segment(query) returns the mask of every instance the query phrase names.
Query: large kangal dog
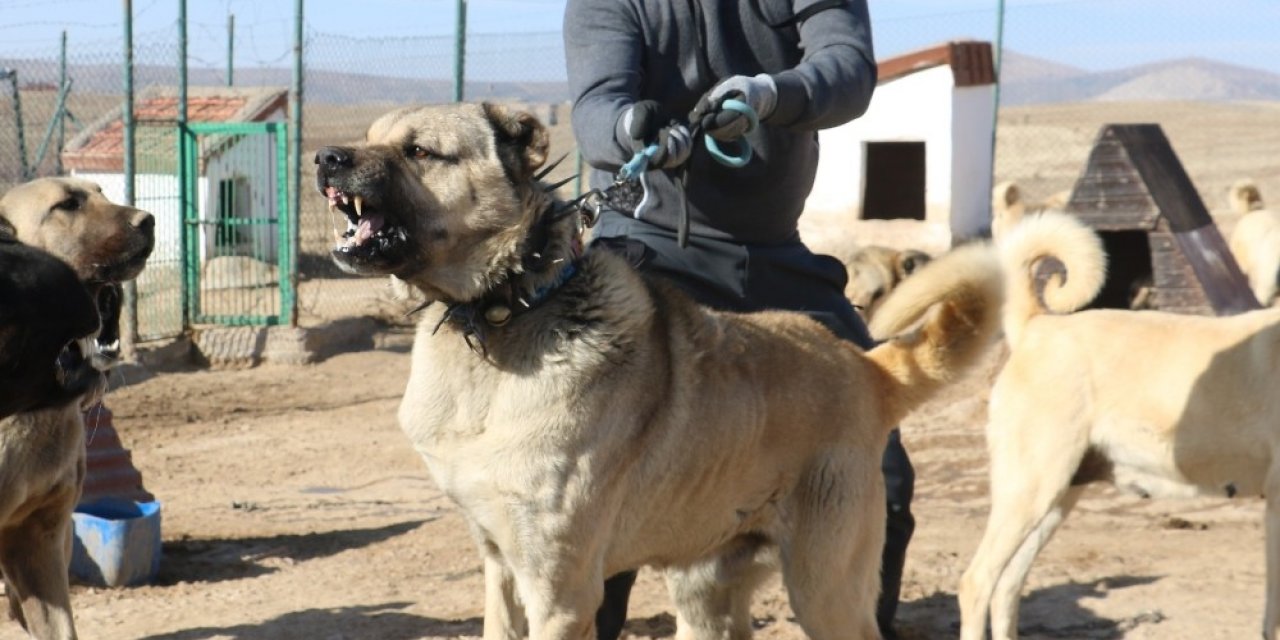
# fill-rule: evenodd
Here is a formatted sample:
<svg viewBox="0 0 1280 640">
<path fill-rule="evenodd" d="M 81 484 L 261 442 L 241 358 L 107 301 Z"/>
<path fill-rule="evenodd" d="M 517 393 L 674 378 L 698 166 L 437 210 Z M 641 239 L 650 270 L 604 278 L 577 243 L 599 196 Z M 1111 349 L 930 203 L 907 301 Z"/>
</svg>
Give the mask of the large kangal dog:
<svg viewBox="0 0 1280 640">
<path fill-rule="evenodd" d="M 11 613 L 35 639 L 76 638 L 68 587 L 68 568 L 71 539 L 71 514 L 80 495 L 86 456 L 81 394 L 69 393 L 62 404 L 19 412 L 0 420 L 0 569 L 4 577 Z M 154 219 L 148 213 L 109 202 L 95 183 L 75 178 L 44 178 L 17 186 L 0 198 L 0 227 L 19 242 L 43 250 L 64 262 L 97 303 L 105 320 L 97 334 L 98 343 L 115 343 L 119 283 L 134 277 L 142 270 L 153 246 Z M 64 379 L 64 386 L 92 396 L 104 387 L 101 374 L 78 367 L 76 375 L 89 381 L 77 388 L 71 379 Z M 101 357 L 92 341 L 81 341 L 80 357 L 96 361 Z M 51 323 L 46 339 L 63 340 L 69 330 Z M 82 336 L 84 327 L 75 327 L 70 333 Z M 96 330 L 100 320 L 94 316 L 91 327 Z"/>
<path fill-rule="evenodd" d="M 1280 370 L 1280 310 L 1260 310 L 1229 317 L 1187 316 L 1154 311 L 1094 310 L 1069 313 L 1090 301 L 1103 280 L 1105 258 L 1098 238 L 1070 216 L 1046 214 L 1031 218 L 1002 241 L 1002 250 L 1021 256 L 1037 254 L 1026 247 L 1049 236 L 1060 253 L 1078 256 L 1075 269 L 1068 260 L 1065 294 L 1036 296 L 1027 264 L 1009 271 L 1024 274 L 1022 285 L 1009 284 L 1004 325 L 1011 354 L 992 391 L 987 432 L 990 463 L 991 508 L 987 529 L 959 588 L 963 640 L 982 639 L 988 616 L 994 639 L 1016 638 L 1019 594 L 1034 559 L 1075 504 L 1087 483 L 1103 480 L 1145 496 L 1267 496 L 1267 590 L 1263 637 L 1275 640 L 1280 600 L 1280 401 L 1274 389 Z M 1062 282 L 1050 269 L 1049 283 Z"/>
<path fill-rule="evenodd" d="M 351 223 L 334 259 L 344 270 L 363 275 L 396 275 L 436 302 L 423 312 L 399 420 L 436 481 L 465 514 L 484 558 L 486 638 L 589 638 L 606 576 L 645 565 L 667 569 L 683 635 L 700 639 L 750 635 L 749 597 L 760 576 L 755 559 L 777 551 L 798 621 L 814 638 L 878 638 L 874 614 L 885 516 L 880 460 L 887 433 L 912 409 L 974 362 L 997 331 L 1003 279 L 993 251 L 982 245 L 958 251 L 908 279 L 880 309 L 874 330 L 894 338 L 865 354 L 804 316 L 784 313 L 730 314 L 705 310 L 662 281 L 639 275 L 622 257 L 603 249 L 582 250 L 580 210 L 552 198 L 535 173 L 547 156 L 548 134 L 533 117 L 486 104 L 409 107 L 374 121 L 363 143 L 318 151 L 317 187 Z"/>
<path fill-rule="evenodd" d="M 1277 289 L 1277 279 L 1280 275 L 1280 211 L 1266 209 L 1257 186 L 1251 180 L 1240 180 L 1230 187 L 1228 197 L 1233 212 L 1242 214 L 1232 231 L 1229 241 L 1229 246 L 1259 303 L 1265 307 L 1273 304 Z"/>
</svg>

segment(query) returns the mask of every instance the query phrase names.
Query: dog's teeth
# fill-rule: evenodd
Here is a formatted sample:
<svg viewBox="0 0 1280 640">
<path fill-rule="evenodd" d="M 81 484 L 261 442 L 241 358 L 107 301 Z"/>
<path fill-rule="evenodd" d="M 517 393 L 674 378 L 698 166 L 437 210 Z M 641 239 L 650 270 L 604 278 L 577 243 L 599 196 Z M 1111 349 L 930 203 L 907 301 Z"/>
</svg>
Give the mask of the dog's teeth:
<svg viewBox="0 0 1280 640">
<path fill-rule="evenodd" d="M 341 198 L 344 205 L 349 205 L 350 203 L 350 197 L 344 194 Z"/>
<path fill-rule="evenodd" d="M 362 197 L 357 195 L 358 196 L 354 196 L 354 206 L 356 213 L 357 217 L 362 216 Z"/>
</svg>

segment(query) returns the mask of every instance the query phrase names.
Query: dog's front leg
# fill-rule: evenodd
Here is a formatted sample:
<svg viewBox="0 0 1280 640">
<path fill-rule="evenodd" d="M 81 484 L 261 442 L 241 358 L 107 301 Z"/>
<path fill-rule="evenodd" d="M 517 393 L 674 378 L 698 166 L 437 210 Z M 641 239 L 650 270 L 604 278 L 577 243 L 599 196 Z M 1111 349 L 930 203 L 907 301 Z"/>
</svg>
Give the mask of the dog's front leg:
<svg viewBox="0 0 1280 640">
<path fill-rule="evenodd" d="M 64 551 L 71 536 L 70 508 L 63 510 L 60 505 L 53 505 L 36 511 L 22 523 L 6 532 L 3 547 L 0 551 L 0 567 L 7 579 L 6 586 L 13 591 L 8 594 L 12 604 L 16 604 L 18 618 L 32 638 L 43 640 L 73 640 L 77 637 L 71 611 L 68 574 L 69 560 Z"/>
<path fill-rule="evenodd" d="M 514 575 L 501 556 L 499 551 L 491 545 L 486 545 L 484 564 L 485 578 L 485 595 L 484 640 L 519 640 L 526 632 L 527 622 L 525 614 L 517 595 Z"/>
<path fill-rule="evenodd" d="M 516 569 L 521 598 L 525 601 L 531 640 L 595 640 L 595 615 L 603 600 L 603 575 L 599 562 L 590 562 L 578 556 L 557 561 L 545 560 L 532 567 Z"/>
</svg>

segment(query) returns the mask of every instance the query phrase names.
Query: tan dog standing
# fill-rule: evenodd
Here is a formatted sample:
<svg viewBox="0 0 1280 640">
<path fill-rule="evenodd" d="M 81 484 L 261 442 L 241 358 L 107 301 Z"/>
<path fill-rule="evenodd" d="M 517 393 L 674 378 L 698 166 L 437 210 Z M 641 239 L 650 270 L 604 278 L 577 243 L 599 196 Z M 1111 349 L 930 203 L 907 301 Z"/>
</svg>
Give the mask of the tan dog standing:
<svg viewBox="0 0 1280 640">
<path fill-rule="evenodd" d="M 73 401 L 56 407 L 18 413 L 0 421 L 0 569 L 4 576 L 11 612 L 32 637 L 42 640 L 76 638 L 68 587 L 68 569 L 71 538 L 71 514 L 80 495 L 85 469 L 85 438 L 81 402 Z M 0 223 L 22 243 L 50 252 L 69 266 L 95 297 L 105 288 L 139 275 L 154 244 L 154 220 L 149 213 L 110 203 L 95 183 L 73 178 L 45 178 L 17 186 L 0 198 Z M 103 382 L 99 374 L 99 393 Z"/>
<path fill-rule="evenodd" d="M 1010 284 L 1004 324 L 1011 354 L 992 391 L 987 432 L 990 461 L 991 509 L 987 529 L 962 582 L 959 595 L 963 640 L 981 640 L 989 612 L 993 638 L 1000 640 L 1017 636 L 1018 597 L 1032 562 L 1077 501 L 1086 483 L 1103 480 L 1148 497 L 1266 495 L 1267 581 L 1263 637 L 1275 640 L 1280 609 L 1280 399 L 1274 391 L 1280 368 L 1280 310 L 1261 310 L 1228 317 L 1204 317 L 1147 311 L 1091 310 L 1060 316 L 1089 302 L 1102 280 L 1104 258 L 1098 238 L 1069 216 L 1043 216 L 1012 232 L 1001 250 L 1022 254 L 1042 228 L 1052 227 L 1057 250 L 1086 257 L 1084 269 L 1067 267 L 1065 289 L 1049 288 L 1042 305 L 1026 269 L 1010 271 L 1021 276 L 1021 284 Z"/>
<path fill-rule="evenodd" d="M 1280 211 L 1266 209 L 1257 186 L 1250 180 L 1241 180 L 1232 185 L 1227 196 L 1234 213 L 1243 214 L 1232 231 L 1229 242 L 1229 246 L 1239 266 L 1248 279 L 1250 287 L 1261 305 L 1265 307 L 1273 304 L 1277 289 L 1277 279 L 1280 275 Z"/>
<path fill-rule="evenodd" d="M 903 283 L 878 310 L 872 331 L 890 340 L 864 353 L 801 314 L 720 314 L 698 306 L 661 279 L 640 275 L 614 252 L 580 247 L 580 211 L 548 194 L 534 174 L 547 157 L 547 133 L 533 117 L 486 104 L 422 107 L 395 111 L 373 122 L 363 143 L 318 151 L 317 188 L 350 222 L 335 256 L 341 268 L 363 275 L 395 275 L 437 302 L 422 313 L 400 423 L 438 484 L 465 514 L 483 556 L 486 579 L 484 636 L 489 639 L 591 638 L 604 577 L 642 566 L 666 568 L 682 638 L 744 638 L 751 635 L 750 596 L 761 577 L 761 557 L 778 556 L 798 621 L 813 638 L 878 638 L 874 614 L 885 515 L 880 459 L 887 433 L 905 414 L 961 373 L 980 355 L 997 329 L 1003 277 L 993 252 L 985 245 L 969 246 L 936 260 Z"/>
</svg>

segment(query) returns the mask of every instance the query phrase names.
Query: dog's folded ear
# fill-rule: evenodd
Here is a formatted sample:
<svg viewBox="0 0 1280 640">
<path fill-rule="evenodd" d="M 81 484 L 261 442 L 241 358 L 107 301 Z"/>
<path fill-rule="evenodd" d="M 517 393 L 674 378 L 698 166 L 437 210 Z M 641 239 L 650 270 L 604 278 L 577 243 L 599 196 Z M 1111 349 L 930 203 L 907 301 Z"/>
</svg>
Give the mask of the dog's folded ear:
<svg viewBox="0 0 1280 640">
<path fill-rule="evenodd" d="M 504 164 L 510 169 L 517 169 L 518 177 L 524 179 L 531 177 L 534 172 L 546 162 L 549 149 L 549 135 L 545 128 L 535 116 L 526 112 L 512 111 L 500 105 L 486 102 L 481 105 L 494 130 Z M 507 154 L 515 153 L 514 158 Z"/>
</svg>

